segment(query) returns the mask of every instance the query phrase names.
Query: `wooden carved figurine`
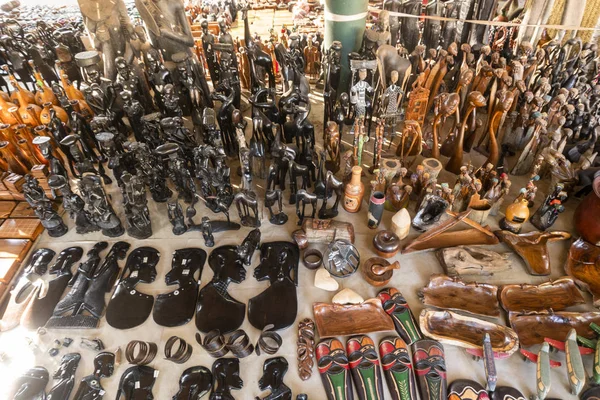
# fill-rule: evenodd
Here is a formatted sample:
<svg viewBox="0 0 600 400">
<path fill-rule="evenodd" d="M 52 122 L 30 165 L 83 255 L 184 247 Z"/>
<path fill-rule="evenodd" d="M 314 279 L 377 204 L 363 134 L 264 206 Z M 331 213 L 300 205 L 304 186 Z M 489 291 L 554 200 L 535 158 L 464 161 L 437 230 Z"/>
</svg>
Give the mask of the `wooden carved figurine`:
<svg viewBox="0 0 600 400">
<path fill-rule="evenodd" d="M 338 125 L 333 121 L 328 121 L 326 126 L 325 137 L 325 148 L 330 159 L 325 162 L 326 169 L 335 173 L 339 170 L 340 166 L 340 134 Z"/>
<path fill-rule="evenodd" d="M 558 183 L 555 187 L 553 192 L 548 195 L 544 201 L 544 203 L 540 206 L 531 219 L 531 223 L 540 230 L 545 230 L 551 227 L 557 219 L 559 214 L 565 211 L 563 204 L 567 197 L 567 193 L 563 190 L 565 185 Z"/>
<path fill-rule="evenodd" d="M 345 399 L 349 400 L 353 399 L 353 392 L 350 372 L 349 371 L 349 361 L 343 345 L 338 339 L 332 338 L 321 341 L 316 348 L 316 354 L 317 364 L 328 400 L 340 400 Z"/>
<path fill-rule="evenodd" d="M 384 399 L 383 392 L 383 384 L 379 362 L 375 345 L 371 338 L 365 335 L 361 335 L 350 338 L 347 343 L 347 351 L 350 368 L 355 386 L 357 390 L 359 400 L 380 400 Z"/>
<path fill-rule="evenodd" d="M 445 169 L 455 174 L 459 174 L 463 163 L 463 150 L 465 142 L 465 131 L 468 127 L 476 125 L 476 109 L 486 106 L 486 101 L 484 96 L 479 92 L 475 91 L 470 93 L 469 93 L 467 102 L 468 106 L 464 115 L 461 128 L 458 136 L 456 140 L 454 151 L 450 159 L 446 165 Z"/>
<path fill-rule="evenodd" d="M 403 93 L 401 88 L 398 84 L 397 86 L 399 75 L 398 71 L 394 70 L 390 73 L 391 84 L 384 90 L 382 101 L 384 105 L 384 113 L 379 117 L 385 121 L 383 136 L 385 136 L 385 131 L 389 132 L 390 146 L 393 141 L 395 136 L 397 122 L 400 115 L 400 107 L 403 97 Z"/>
<path fill-rule="evenodd" d="M 422 151 L 422 134 L 421 125 L 417 121 L 411 120 L 406 120 L 405 123 L 402 135 L 402 140 L 396 151 L 396 155 L 400 157 L 405 166 L 407 163 L 407 157 L 412 156 L 418 156 Z"/>
<path fill-rule="evenodd" d="M 433 142 L 431 150 L 431 158 L 440 159 L 439 138 L 438 129 L 445 119 L 453 114 L 457 113 L 460 99 L 458 93 L 442 93 L 436 97 L 434 104 L 435 104 L 432 136 Z"/>
</svg>

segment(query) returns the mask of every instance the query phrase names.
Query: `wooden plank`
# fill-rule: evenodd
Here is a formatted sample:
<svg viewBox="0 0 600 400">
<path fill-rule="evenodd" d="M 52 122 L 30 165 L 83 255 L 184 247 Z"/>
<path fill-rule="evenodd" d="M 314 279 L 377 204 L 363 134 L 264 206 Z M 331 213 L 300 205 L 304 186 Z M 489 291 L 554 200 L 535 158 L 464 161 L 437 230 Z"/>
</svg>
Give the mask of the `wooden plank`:
<svg viewBox="0 0 600 400">
<path fill-rule="evenodd" d="M 16 206 L 10 215 L 10 218 L 37 218 L 34 211 L 29 205 L 27 202 L 18 202 Z"/>
<path fill-rule="evenodd" d="M 13 201 L 0 201 L 0 218 L 8 218 L 17 205 L 17 202 Z"/>
<path fill-rule="evenodd" d="M 26 239 L 35 240 L 40 235 L 44 228 L 42 227 L 41 222 L 37 219 L 11 219 L 6 220 L 0 227 L 0 239 Z"/>
</svg>

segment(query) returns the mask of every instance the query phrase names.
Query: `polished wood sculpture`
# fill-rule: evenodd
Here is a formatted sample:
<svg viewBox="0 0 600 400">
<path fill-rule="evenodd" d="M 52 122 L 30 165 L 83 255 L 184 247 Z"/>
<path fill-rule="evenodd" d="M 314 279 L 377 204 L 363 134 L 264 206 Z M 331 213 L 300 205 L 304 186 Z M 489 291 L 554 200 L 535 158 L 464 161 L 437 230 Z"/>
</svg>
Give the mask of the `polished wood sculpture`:
<svg viewBox="0 0 600 400">
<path fill-rule="evenodd" d="M 550 260 L 548 250 L 546 244 L 549 242 L 568 239 L 572 236 L 567 232 L 562 231 L 542 232 L 533 232 L 522 234 L 517 234 L 504 230 L 494 232 L 497 236 L 520 256 L 526 264 L 528 271 L 531 275 L 550 275 L 551 271 Z"/>
<path fill-rule="evenodd" d="M 431 152 L 431 158 L 440 159 L 439 138 L 439 133 L 440 125 L 444 122 L 446 118 L 457 112 L 460 99 L 458 93 L 443 93 L 435 97 L 434 105 L 436 105 L 434 111 L 435 116 L 433 122 L 432 134 L 433 142 Z"/>
<path fill-rule="evenodd" d="M 559 279 L 537 285 L 523 284 L 519 285 L 515 284 L 502 286 L 500 294 L 500 298 L 503 308 L 507 311 L 517 312 L 550 310 L 559 311 L 575 305 L 585 303 L 585 300 L 577 288 L 572 278 L 568 277 L 563 277 Z"/>
<path fill-rule="evenodd" d="M 497 273 L 507 271 L 511 269 L 511 263 L 508 257 L 508 253 L 499 253 L 479 247 L 471 246 L 457 246 L 459 247 L 446 248 L 436 251 L 436 255 L 445 272 L 449 276 L 466 276 L 470 275 L 491 276 Z"/>
<path fill-rule="evenodd" d="M 567 261 L 565 268 L 565 272 L 575 280 L 581 288 L 591 293 L 593 297 L 593 305 L 600 308 L 600 247 L 594 245 L 580 238 L 573 243 L 570 248 Z"/>
<path fill-rule="evenodd" d="M 326 220 L 310 218 L 305 218 L 302 223 L 301 229 L 292 233 L 292 237 L 300 249 L 305 249 L 311 243 L 322 243 L 327 244 L 336 239 L 344 239 L 354 243 L 355 235 L 352 223 L 333 220 Z"/>
<path fill-rule="evenodd" d="M 490 335 L 493 350 L 497 357 L 503 358 L 509 356 L 518 350 L 519 344 L 519 339 L 514 331 L 507 327 L 473 317 L 469 317 L 446 310 L 440 311 L 429 309 L 424 309 L 420 315 L 420 324 L 421 330 L 425 336 L 435 339 L 442 343 L 445 343 L 468 349 L 481 349 L 485 333 Z"/>
<path fill-rule="evenodd" d="M 365 300 L 362 304 L 345 304 L 313 303 L 313 309 L 316 325 L 320 337 L 324 338 L 338 336 L 343 336 L 355 334 L 363 334 L 382 331 L 394 331 L 394 325 L 392 320 L 386 313 L 382 307 L 381 300 L 374 298 Z"/>
<path fill-rule="evenodd" d="M 529 346 L 543 343 L 545 338 L 548 338 L 560 341 L 564 341 L 571 328 L 574 328 L 579 336 L 590 339 L 595 338 L 597 334 L 589 327 L 590 323 L 600 323 L 600 312 L 586 312 L 582 313 L 572 312 L 531 312 L 523 314 L 509 313 L 510 326 L 514 329 L 518 336 L 522 346 Z"/>
<path fill-rule="evenodd" d="M 460 213 L 456 213 L 449 211 L 445 212 L 452 217 L 446 220 L 435 227 L 425 232 L 405 246 L 402 252 L 404 254 L 416 251 L 430 249 L 436 249 L 464 245 L 487 244 L 497 244 L 499 241 L 489 229 L 467 218 L 471 210 Z M 465 229 L 458 231 L 448 231 L 458 223 L 463 222 L 471 227 L 471 229 Z"/>
<path fill-rule="evenodd" d="M 489 155 L 484 165 L 491 164 L 496 167 L 500 156 L 498 140 L 502 140 L 498 136 L 502 121 L 503 118 L 511 107 L 513 102 L 513 95 L 511 91 L 502 91 L 499 95 L 496 101 L 496 104 L 489 123 Z"/>
<path fill-rule="evenodd" d="M 453 278 L 440 274 L 431 275 L 428 285 L 419 292 L 419 296 L 424 304 L 428 306 L 453 310 L 462 310 L 473 314 L 494 317 L 500 316 L 500 309 L 498 301 L 498 287 L 494 285 L 472 282 L 474 283 L 466 283 L 458 278 Z"/>
<path fill-rule="evenodd" d="M 597 246 L 600 246 L 600 176 L 596 176 L 592 183 L 593 191 L 586 196 L 581 202 L 575 211 L 574 218 L 575 227 L 581 235 L 583 239 Z M 0 116 L 2 112 L 0 109 Z"/>
<path fill-rule="evenodd" d="M 475 110 L 486 105 L 485 97 L 479 92 L 473 91 L 468 96 L 468 105 L 461 127 L 459 134 L 455 141 L 455 147 L 452 155 L 445 167 L 446 170 L 456 174 L 460 174 L 460 168 L 463 164 L 463 149 L 465 137 L 465 131 L 468 126 L 476 126 L 476 115 Z"/>
</svg>

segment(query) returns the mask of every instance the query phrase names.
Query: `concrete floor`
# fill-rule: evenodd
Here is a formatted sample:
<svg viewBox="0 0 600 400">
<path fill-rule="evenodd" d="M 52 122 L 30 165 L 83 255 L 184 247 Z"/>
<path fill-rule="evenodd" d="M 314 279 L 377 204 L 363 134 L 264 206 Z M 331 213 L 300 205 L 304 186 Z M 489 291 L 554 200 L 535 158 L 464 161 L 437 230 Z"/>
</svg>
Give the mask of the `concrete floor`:
<svg viewBox="0 0 600 400">
<path fill-rule="evenodd" d="M 159 352 L 156 358 L 150 365 L 160 371 L 153 391 L 156 399 L 166 400 L 177 392 L 177 381 L 183 370 L 194 365 L 202 365 L 210 368 L 214 361 L 196 343 L 194 337 L 196 330 L 193 322 L 178 328 L 159 328 L 150 317 L 145 323 L 133 329 L 123 331 L 112 329 L 102 318 L 99 328 L 91 330 L 50 331 L 40 336 L 20 328 L 0 334 L 0 351 L 7 357 L 0 364 L 0 398 L 5 398 L 11 383 L 20 372 L 35 365 L 45 365 L 52 374 L 58 365 L 61 356 L 68 352 L 80 352 L 83 357 L 76 375 L 76 381 L 91 373 L 94 352 L 79 347 L 80 337 L 101 337 L 108 350 L 123 349 L 129 341 L 135 339 L 152 341 L 158 344 Z M 161 252 L 161 259 L 157 268 L 158 274 L 154 283 L 139 285 L 139 291 L 154 295 L 172 290 L 164 284 L 165 273 L 170 270 L 170 254 L 177 249 L 187 247 L 201 247 L 207 250 L 199 232 L 173 236 L 167 217 L 166 205 L 149 200 L 154 232 L 152 239 L 138 240 L 125 236 L 107 241 L 124 240 L 132 244 L 132 248 L 151 245 Z M 443 272 L 433 252 L 428 251 L 395 256 L 391 261 L 399 260 L 402 269 L 395 272 L 389 286 L 396 287 L 404 294 L 417 318 L 423 307 L 416 294 L 428 281 L 431 274 Z M 326 399 L 317 369 L 313 368 L 313 377 L 305 382 L 299 379 L 296 369 L 296 325 L 281 332 L 284 343 L 277 355 L 287 357 L 290 367 L 284 380 L 294 394 L 307 393 L 310 399 L 317 400 Z M 517 387 L 527 396 L 535 393 L 535 365 L 525 363 L 516 355 L 508 359 L 497 361 L 499 384 Z M 475 361 L 461 349 L 455 346 L 445 345 L 448 377 L 449 382 L 459 378 L 475 380 L 484 385 L 485 377 L 482 362 Z M 313 287 L 314 273 L 300 265 L 297 294 L 299 299 L 298 321 L 306 317 L 313 318 L 312 302 L 329 302 L 333 294 Z M 363 261 L 375 255 L 372 245 L 373 230 L 367 229 L 368 188 L 360 212 L 350 215 L 341 208 L 338 219 L 353 223 L 356 231 L 356 245 Z M 244 381 L 243 390 L 232 392 L 236 399 L 249 399 L 266 395 L 257 387 L 263 363 L 269 356 L 264 354 L 260 356 L 253 355 L 241 360 L 241 377 Z M 488 247 L 488 249 L 510 253 L 513 270 L 491 277 L 481 277 L 478 281 L 492 284 L 525 283 L 537 284 L 547 281 L 549 277 L 534 277 L 527 274 L 522 261 L 503 244 Z M 76 235 L 72 221 L 64 216 L 71 230 L 62 238 L 50 238 L 44 233 L 33 248 L 47 247 L 59 251 L 69 246 L 78 245 L 88 251 L 96 241 L 108 239 L 99 234 Z M 291 233 L 297 229 L 294 207 L 286 204 L 285 211 L 290 218 L 284 226 L 273 226 L 268 221 L 268 213 L 260 203 L 262 242 L 291 239 Z M 173 364 L 163 359 L 164 342 L 172 335 L 180 336 L 194 346 L 194 354 L 188 362 L 182 365 Z M 269 283 L 256 281 L 250 272 L 259 263 L 259 254 L 255 252 L 245 282 L 229 285 L 229 294 L 243 302 L 263 291 Z M 564 353 L 557 353 L 550 357 L 563 363 L 563 367 L 554 369 L 551 373 L 553 381 L 550 397 L 569 398 Z M 562 241 L 549 244 L 552 269 L 551 279 L 563 276 L 569 241 Z M 310 96 L 312 109 L 309 119 L 314 124 L 318 150 L 322 147 L 322 94 L 314 89 Z M 365 298 L 375 297 L 379 289 L 369 286 L 359 273 L 345 279 L 338 279 L 341 288 L 352 288 Z M 113 376 L 102 380 L 107 399 L 114 398 L 121 375 L 129 366 L 123 356 L 122 364 L 116 368 Z M 578 200 L 570 199 L 553 229 L 562 229 L 572 232 L 572 216 Z M 226 232 L 215 234 L 216 246 L 240 243 L 251 229 L 243 228 L 237 233 Z M 75 342 L 69 349 L 62 349 L 59 356 L 52 358 L 46 354 L 54 339 L 75 338 Z M 112 197 L 113 206 L 123 221 L 122 197 L 113 184 L 108 190 Z M 514 185 L 505 205 L 514 198 L 525 183 L 525 177 L 511 177 Z M 486 158 L 473 151 L 464 161 L 479 166 Z M 246 320 L 242 326 L 254 343 L 259 333 Z M 197 221 L 205 214 L 214 219 L 223 218 L 212 213 L 203 205 L 198 205 Z M 372 143 L 368 143 L 363 157 L 365 170 L 371 165 Z M 541 181 L 536 204 L 539 205 L 547 191 L 548 181 Z M 456 176 L 442 170 L 438 182 L 454 183 Z M 386 211 L 379 229 L 390 229 L 392 213 Z M 260 199 L 264 192 L 264 181 L 256 178 L 254 184 Z M 205 283 L 211 279 L 212 272 L 206 265 L 200 279 Z M 376 343 L 393 332 L 370 334 Z M 498 229 L 500 215 L 487 221 L 492 229 Z M 592 311 L 590 296 L 585 294 L 588 303 L 575 309 Z M 342 139 L 345 146 L 351 148 L 352 136 L 346 133 Z M 592 357 L 585 357 L 584 362 L 589 373 L 591 367 Z M 404 244 L 418 236 L 414 228 Z M 243 112 L 248 119 L 249 107 L 244 99 Z M 366 188 L 372 176 L 367 173 L 363 178 Z M 523 228 L 524 232 L 535 230 L 529 222 Z M 232 178 L 234 184 L 239 185 L 239 177 L 234 174 Z M 231 159 L 232 171 L 235 171 L 236 159 Z M 232 219 L 237 222 L 238 218 L 232 207 Z M 27 337 L 35 343 L 34 347 L 27 345 Z M 414 216 L 414 204 L 410 204 L 409 211 Z M 499 323 L 507 323 L 507 317 L 499 318 Z M 249 140 L 250 126 L 245 135 Z M 314 246 L 324 251 L 324 246 Z M 413 167 L 423 158 L 421 155 Z M 344 343 L 348 338 L 340 338 Z M 529 349 L 537 352 L 536 347 Z"/>
</svg>

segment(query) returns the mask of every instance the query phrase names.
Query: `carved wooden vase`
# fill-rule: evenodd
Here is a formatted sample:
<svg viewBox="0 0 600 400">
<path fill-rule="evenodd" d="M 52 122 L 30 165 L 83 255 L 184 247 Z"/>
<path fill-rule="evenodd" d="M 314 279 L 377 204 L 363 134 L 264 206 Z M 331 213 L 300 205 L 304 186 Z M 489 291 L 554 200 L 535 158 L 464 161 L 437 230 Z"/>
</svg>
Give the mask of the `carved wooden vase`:
<svg viewBox="0 0 600 400">
<path fill-rule="evenodd" d="M 12 172 L 22 175 L 26 175 L 29 171 L 32 165 L 31 163 L 27 163 L 28 161 L 25 156 L 21 153 L 19 148 L 15 146 L 12 146 L 8 141 L 0 142 L 0 158 L 3 160 L 0 163 L 3 169 L 6 168 L 6 170 Z"/>
<path fill-rule="evenodd" d="M 593 191 L 586 196 L 581 202 L 575 211 L 574 218 L 575 226 L 577 230 L 585 240 L 597 246 L 600 246 L 600 174 L 596 174 L 593 184 Z"/>
<path fill-rule="evenodd" d="M 502 219 L 499 224 L 501 229 L 516 233 L 520 232 L 523 224 L 529 219 L 529 214 L 528 201 L 525 199 L 520 199 L 522 200 L 510 204 L 506 209 L 505 214 L 505 218 Z"/>
<path fill-rule="evenodd" d="M 352 169 L 352 174 L 350 182 L 346 185 L 345 189 L 345 193 L 343 206 L 346 211 L 351 213 L 355 213 L 360 210 L 365 190 L 364 185 L 361 180 L 362 168 L 359 166 L 354 166 Z"/>
<path fill-rule="evenodd" d="M 15 108 L 17 107 L 14 103 L 7 101 L 0 95 L 0 120 L 5 124 L 13 125 L 19 123 L 19 122 L 8 109 Z"/>
<path fill-rule="evenodd" d="M 51 123 L 51 112 L 50 114 L 51 109 L 54 109 L 57 117 L 65 124 L 69 122 L 69 118 L 67 112 L 63 108 L 56 106 L 49 102 L 44 104 L 39 117 L 41 124 L 48 125 Z"/>
</svg>

